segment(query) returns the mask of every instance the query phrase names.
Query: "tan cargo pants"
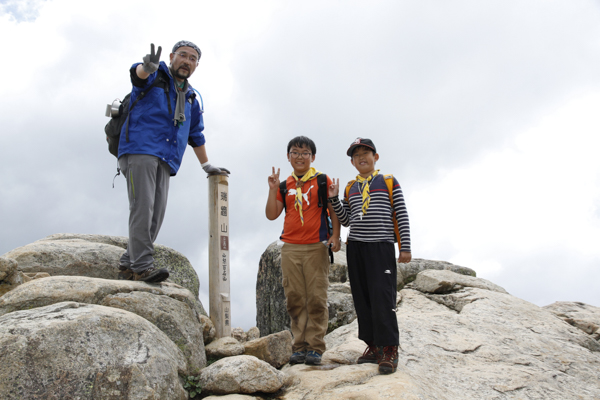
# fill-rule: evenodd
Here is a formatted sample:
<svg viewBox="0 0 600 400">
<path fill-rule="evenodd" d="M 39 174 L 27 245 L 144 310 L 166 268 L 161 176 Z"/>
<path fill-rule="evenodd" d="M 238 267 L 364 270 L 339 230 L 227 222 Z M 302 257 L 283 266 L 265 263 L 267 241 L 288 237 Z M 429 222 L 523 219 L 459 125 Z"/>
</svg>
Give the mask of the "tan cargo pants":
<svg viewBox="0 0 600 400">
<path fill-rule="evenodd" d="M 322 242 L 312 244 L 296 244 L 284 243 L 281 252 L 282 282 L 286 298 L 287 310 L 291 320 L 291 328 L 293 336 L 293 352 L 314 350 L 321 354 L 326 350 L 324 339 L 328 325 L 327 291 L 329 284 L 328 278 L 329 268 L 328 249 Z"/>
</svg>

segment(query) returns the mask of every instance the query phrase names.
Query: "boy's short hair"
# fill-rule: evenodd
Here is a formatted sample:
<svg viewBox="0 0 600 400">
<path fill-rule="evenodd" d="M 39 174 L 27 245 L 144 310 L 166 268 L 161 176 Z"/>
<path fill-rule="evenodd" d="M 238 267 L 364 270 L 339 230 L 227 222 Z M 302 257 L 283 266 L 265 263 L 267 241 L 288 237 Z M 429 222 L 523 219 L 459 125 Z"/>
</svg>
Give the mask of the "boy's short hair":
<svg viewBox="0 0 600 400">
<path fill-rule="evenodd" d="M 369 139 L 365 138 L 361 138 L 359 137 L 352 143 L 347 151 L 347 155 L 351 157 L 352 157 L 353 153 L 356 148 L 362 147 L 373 152 L 373 154 L 376 154 L 376 148 L 373 142 Z"/>
<path fill-rule="evenodd" d="M 298 136 L 294 138 L 288 143 L 287 150 L 288 154 L 292 146 L 301 147 L 307 147 L 311 149 L 312 155 L 316 155 L 316 146 L 314 142 L 309 138 L 305 136 Z"/>
</svg>

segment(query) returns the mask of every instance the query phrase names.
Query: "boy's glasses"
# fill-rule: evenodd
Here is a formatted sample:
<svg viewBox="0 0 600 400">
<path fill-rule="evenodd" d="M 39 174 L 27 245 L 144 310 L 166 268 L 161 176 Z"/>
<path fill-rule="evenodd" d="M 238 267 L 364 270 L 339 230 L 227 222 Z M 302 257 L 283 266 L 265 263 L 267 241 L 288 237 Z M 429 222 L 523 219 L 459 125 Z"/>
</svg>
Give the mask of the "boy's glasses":
<svg viewBox="0 0 600 400">
<path fill-rule="evenodd" d="M 305 159 L 307 159 L 313 154 L 306 152 L 301 153 L 294 151 L 288 153 L 293 158 L 297 158 L 301 156 Z"/>
</svg>

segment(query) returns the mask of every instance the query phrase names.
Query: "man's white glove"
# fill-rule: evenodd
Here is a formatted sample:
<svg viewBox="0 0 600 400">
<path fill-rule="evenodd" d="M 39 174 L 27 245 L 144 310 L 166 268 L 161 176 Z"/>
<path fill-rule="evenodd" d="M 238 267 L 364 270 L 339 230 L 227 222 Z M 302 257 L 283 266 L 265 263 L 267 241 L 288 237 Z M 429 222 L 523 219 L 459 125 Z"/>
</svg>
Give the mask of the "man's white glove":
<svg viewBox="0 0 600 400">
<path fill-rule="evenodd" d="M 151 74 L 157 71 L 159 67 L 160 59 L 161 52 L 162 50 L 161 46 L 158 47 L 158 51 L 155 55 L 155 47 L 153 43 L 151 45 L 151 53 L 143 57 L 143 66 L 142 64 L 143 69 L 146 73 Z"/>
</svg>

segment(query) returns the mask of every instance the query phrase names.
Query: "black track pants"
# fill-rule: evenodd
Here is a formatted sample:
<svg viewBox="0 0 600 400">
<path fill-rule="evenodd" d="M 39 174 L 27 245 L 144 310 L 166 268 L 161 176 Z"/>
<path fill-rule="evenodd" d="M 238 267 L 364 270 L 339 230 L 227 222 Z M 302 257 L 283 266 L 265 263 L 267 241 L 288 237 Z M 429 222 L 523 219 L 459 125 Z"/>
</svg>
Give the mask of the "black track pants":
<svg viewBox="0 0 600 400">
<path fill-rule="evenodd" d="M 357 315 L 359 328 L 359 339 L 377 346 L 395 346 L 399 344 L 399 337 L 396 310 L 397 284 L 396 280 L 397 274 L 394 244 L 385 242 L 370 242 L 348 241 L 347 246 L 347 255 L 348 271 L 354 304 Z"/>
</svg>

